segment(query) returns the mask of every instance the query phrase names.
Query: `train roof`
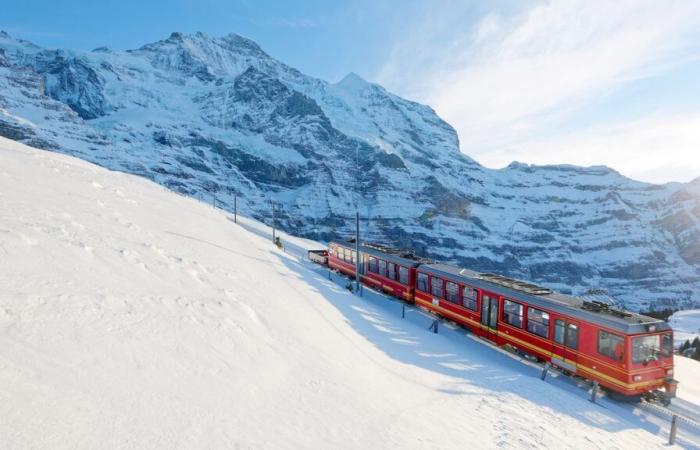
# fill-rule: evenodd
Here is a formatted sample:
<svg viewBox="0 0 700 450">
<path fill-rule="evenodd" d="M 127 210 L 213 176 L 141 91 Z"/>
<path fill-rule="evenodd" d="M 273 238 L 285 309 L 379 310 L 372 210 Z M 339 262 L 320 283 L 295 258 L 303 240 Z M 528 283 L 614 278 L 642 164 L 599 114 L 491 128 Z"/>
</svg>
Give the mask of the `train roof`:
<svg viewBox="0 0 700 450">
<path fill-rule="evenodd" d="M 562 294 L 534 284 L 493 274 L 481 273 L 466 269 L 459 268 L 440 263 L 432 263 L 419 266 L 421 271 L 451 279 L 513 299 L 525 301 L 530 305 L 544 308 L 628 334 L 635 334 L 671 330 L 670 326 L 664 321 L 628 311 L 617 310 L 603 303 L 594 301 L 587 301 L 581 298 Z"/>
<path fill-rule="evenodd" d="M 360 242 L 361 252 L 371 255 L 376 256 L 391 262 L 409 267 L 416 267 L 422 263 L 427 263 L 432 261 L 418 257 L 411 251 L 398 249 L 378 244 Z M 351 242 L 340 242 L 334 241 L 330 244 L 336 244 L 354 250 L 355 248 L 354 240 Z"/>
</svg>

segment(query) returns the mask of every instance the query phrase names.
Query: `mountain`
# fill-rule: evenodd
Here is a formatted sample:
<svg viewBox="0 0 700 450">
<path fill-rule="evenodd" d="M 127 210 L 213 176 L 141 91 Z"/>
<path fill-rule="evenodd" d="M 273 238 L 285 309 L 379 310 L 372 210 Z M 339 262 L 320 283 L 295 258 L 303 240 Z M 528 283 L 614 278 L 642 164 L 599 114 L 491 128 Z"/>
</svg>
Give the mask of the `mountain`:
<svg viewBox="0 0 700 450">
<path fill-rule="evenodd" d="M 348 235 L 354 228 L 354 211 L 359 207 L 364 238 L 414 248 L 418 253 L 480 270 L 500 273 L 541 283 L 569 293 L 605 292 L 630 308 L 685 307 L 700 303 L 700 181 L 657 185 L 633 181 L 606 167 L 537 166 L 515 163 L 501 170 L 486 169 L 460 151 L 457 133 L 429 107 L 400 98 L 352 73 L 336 84 L 305 75 L 266 54 L 255 42 L 235 34 L 218 38 L 172 33 L 168 38 L 134 50 L 116 51 L 102 46 L 90 52 L 43 48 L 1 33 L 0 44 L 0 135 L 35 146 L 76 156 L 111 169 L 141 175 L 182 194 L 202 198 L 231 211 L 236 201 L 242 213 L 270 221 L 273 203 L 276 222 L 282 229 L 319 240 Z"/>
</svg>

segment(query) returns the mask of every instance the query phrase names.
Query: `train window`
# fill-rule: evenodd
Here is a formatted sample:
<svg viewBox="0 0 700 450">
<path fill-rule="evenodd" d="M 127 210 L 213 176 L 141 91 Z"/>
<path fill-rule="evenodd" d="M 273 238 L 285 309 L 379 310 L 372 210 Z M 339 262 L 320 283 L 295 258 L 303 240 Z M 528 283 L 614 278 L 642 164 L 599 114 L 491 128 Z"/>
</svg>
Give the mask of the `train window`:
<svg viewBox="0 0 700 450">
<path fill-rule="evenodd" d="M 662 351 L 661 356 L 666 357 L 672 357 L 674 349 L 673 342 L 673 337 L 672 333 L 667 333 L 662 336 Z"/>
<path fill-rule="evenodd" d="M 393 280 L 396 280 L 396 267 L 394 263 L 388 263 L 387 273 L 387 277 Z"/>
<path fill-rule="evenodd" d="M 462 296 L 463 306 L 474 311 L 477 311 L 477 291 L 469 287 L 464 287 Z"/>
<path fill-rule="evenodd" d="M 435 297 L 442 298 L 443 296 L 443 280 L 439 278 L 433 277 L 431 277 L 431 291 L 433 296 Z"/>
<path fill-rule="evenodd" d="M 633 338 L 632 343 L 632 361 L 635 363 L 646 363 L 650 361 L 657 360 L 660 352 L 660 335 L 650 335 L 648 336 L 641 336 Z"/>
<path fill-rule="evenodd" d="M 368 266 L 368 271 L 372 273 L 377 273 L 378 271 L 378 263 L 377 258 L 371 256 L 369 257 Z"/>
<path fill-rule="evenodd" d="M 623 357 L 623 345 L 624 341 L 622 337 L 603 331 L 599 331 L 598 338 L 598 353 L 609 357 L 618 361 L 622 361 Z"/>
<path fill-rule="evenodd" d="M 351 261 L 354 265 L 356 262 L 356 253 L 355 251 L 351 251 Z"/>
<path fill-rule="evenodd" d="M 549 338 L 549 314 L 541 310 L 529 307 L 528 310 L 527 330 L 537 335 L 545 338 Z"/>
<path fill-rule="evenodd" d="M 455 283 L 447 281 L 445 288 L 445 296 L 448 301 L 452 303 L 458 304 L 460 303 L 459 298 L 459 286 Z"/>
<path fill-rule="evenodd" d="M 503 317 L 503 321 L 515 327 L 522 328 L 523 318 L 523 305 L 518 303 L 507 300 L 504 301 Z"/>
<path fill-rule="evenodd" d="M 382 260 L 378 260 L 379 269 L 378 274 L 381 276 L 386 277 L 387 275 L 386 261 Z"/>
<path fill-rule="evenodd" d="M 575 324 L 567 323 L 567 328 L 565 340 L 565 345 L 569 348 L 573 349 L 577 349 L 578 345 L 578 326 Z"/>
<path fill-rule="evenodd" d="M 428 292 L 428 278 L 427 274 L 422 273 L 418 273 L 417 276 L 417 281 L 416 285 L 417 289 L 424 292 Z"/>
<path fill-rule="evenodd" d="M 562 320 L 557 319 L 555 322 L 554 337 L 555 342 L 559 343 L 560 344 L 564 344 L 565 340 L 565 322 Z"/>
<path fill-rule="evenodd" d="M 398 269 L 399 281 L 401 284 L 408 285 L 409 279 L 409 273 L 408 268 L 402 266 L 398 266 Z"/>
</svg>

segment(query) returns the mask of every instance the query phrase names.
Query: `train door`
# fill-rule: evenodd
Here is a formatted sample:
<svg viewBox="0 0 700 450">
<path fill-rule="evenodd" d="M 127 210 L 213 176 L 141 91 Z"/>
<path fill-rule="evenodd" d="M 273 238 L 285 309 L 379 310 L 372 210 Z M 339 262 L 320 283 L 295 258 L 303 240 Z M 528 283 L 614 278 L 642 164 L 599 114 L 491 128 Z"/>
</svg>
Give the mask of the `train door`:
<svg viewBox="0 0 700 450">
<path fill-rule="evenodd" d="M 498 312 L 499 304 L 497 296 L 485 292 L 482 293 L 481 308 L 481 329 L 489 339 L 496 340 L 498 332 Z"/>
<path fill-rule="evenodd" d="M 552 363 L 571 372 L 575 372 L 577 367 L 578 344 L 579 338 L 579 326 L 578 322 L 561 319 L 556 319 L 554 325 L 554 342 L 552 348 Z"/>
</svg>

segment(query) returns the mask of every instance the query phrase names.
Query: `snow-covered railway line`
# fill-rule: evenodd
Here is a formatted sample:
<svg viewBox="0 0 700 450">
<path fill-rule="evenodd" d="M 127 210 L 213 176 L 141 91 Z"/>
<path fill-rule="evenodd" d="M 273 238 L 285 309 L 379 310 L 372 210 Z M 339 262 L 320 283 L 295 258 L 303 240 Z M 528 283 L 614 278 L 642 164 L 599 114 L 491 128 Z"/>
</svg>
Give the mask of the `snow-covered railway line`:
<svg viewBox="0 0 700 450">
<path fill-rule="evenodd" d="M 620 402 L 607 397 L 604 392 L 599 392 L 595 403 L 602 408 L 616 413 L 624 419 L 628 419 L 632 416 L 636 417 L 640 427 L 666 440 L 670 437 L 672 419 L 675 414 L 678 420 L 676 442 L 686 448 L 700 449 L 700 407 L 678 398 L 674 399 L 675 403 L 667 407 L 645 401 L 636 404 Z M 393 304 L 401 304 L 408 311 L 417 313 L 429 320 L 437 320 L 441 323 L 440 330 L 448 329 L 450 334 L 469 339 L 493 351 L 509 357 L 532 369 L 535 376 L 544 369 L 544 365 L 514 351 L 509 351 L 473 334 L 468 330 L 449 320 L 417 306 L 409 305 L 400 300 L 363 285 L 362 289 L 369 293 Z M 568 376 L 549 366 L 546 381 L 563 389 L 574 389 L 590 399 L 592 384 L 582 378 Z M 323 276 L 328 270 L 306 260 L 306 250 L 297 245 L 286 246 L 289 253 L 297 257 L 308 265 L 310 269 Z M 349 280 L 346 276 L 335 272 L 335 279 Z M 431 333 L 426 326 L 425 333 Z"/>
<path fill-rule="evenodd" d="M 668 439 L 672 431 L 674 416 L 676 417 L 676 435 L 675 442 L 687 448 L 693 448 L 700 449 L 700 423 L 697 416 L 688 416 L 680 412 L 673 404 L 667 407 L 645 401 L 632 405 L 633 412 L 646 422 L 651 423 L 656 423 Z"/>
<path fill-rule="evenodd" d="M 670 433 L 673 415 L 677 416 L 677 428 L 676 443 L 686 448 L 700 449 L 700 407 L 677 397 L 668 408 L 654 403 L 644 402 L 633 404 L 618 402 L 600 392 L 596 400 L 598 406 L 628 420 L 634 416 L 639 426 L 667 441 Z M 539 376 L 544 369 L 544 365 L 514 351 L 510 351 L 472 334 L 468 330 L 449 320 L 417 306 L 412 305 L 363 285 L 364 297 L 371 302 L 373 296 L 389 304 L 400 305 L 407 317 L 412 316 L 413 320 L 421 320 L 426 333 L 431 333 L 427 326 L 434 320 L 440 321 L 440 334 L 448 334 L 455 338 L 462 339 L 466 338 L 497 353 L 508 357 L 531 369 L 533 376 Z M 591 383 L 577 377 L 567 376 L 550 366 L 545 382 L 566 390 L 575 390 L 584 397 L 590 398 Z M 307 260 L 307 251 L 311 249 L 297 243 L 280 232 L 285 252 L 299 260 L 310 270 L 325 278 L 329 270 Z M 272 238 L 271 230 L 264 225 L 239 219 L 237 223 L 250 232 L 269 239 Z M 339 285 L 349 279 L 340 273 L 331 278 Z"/>
</svg>

